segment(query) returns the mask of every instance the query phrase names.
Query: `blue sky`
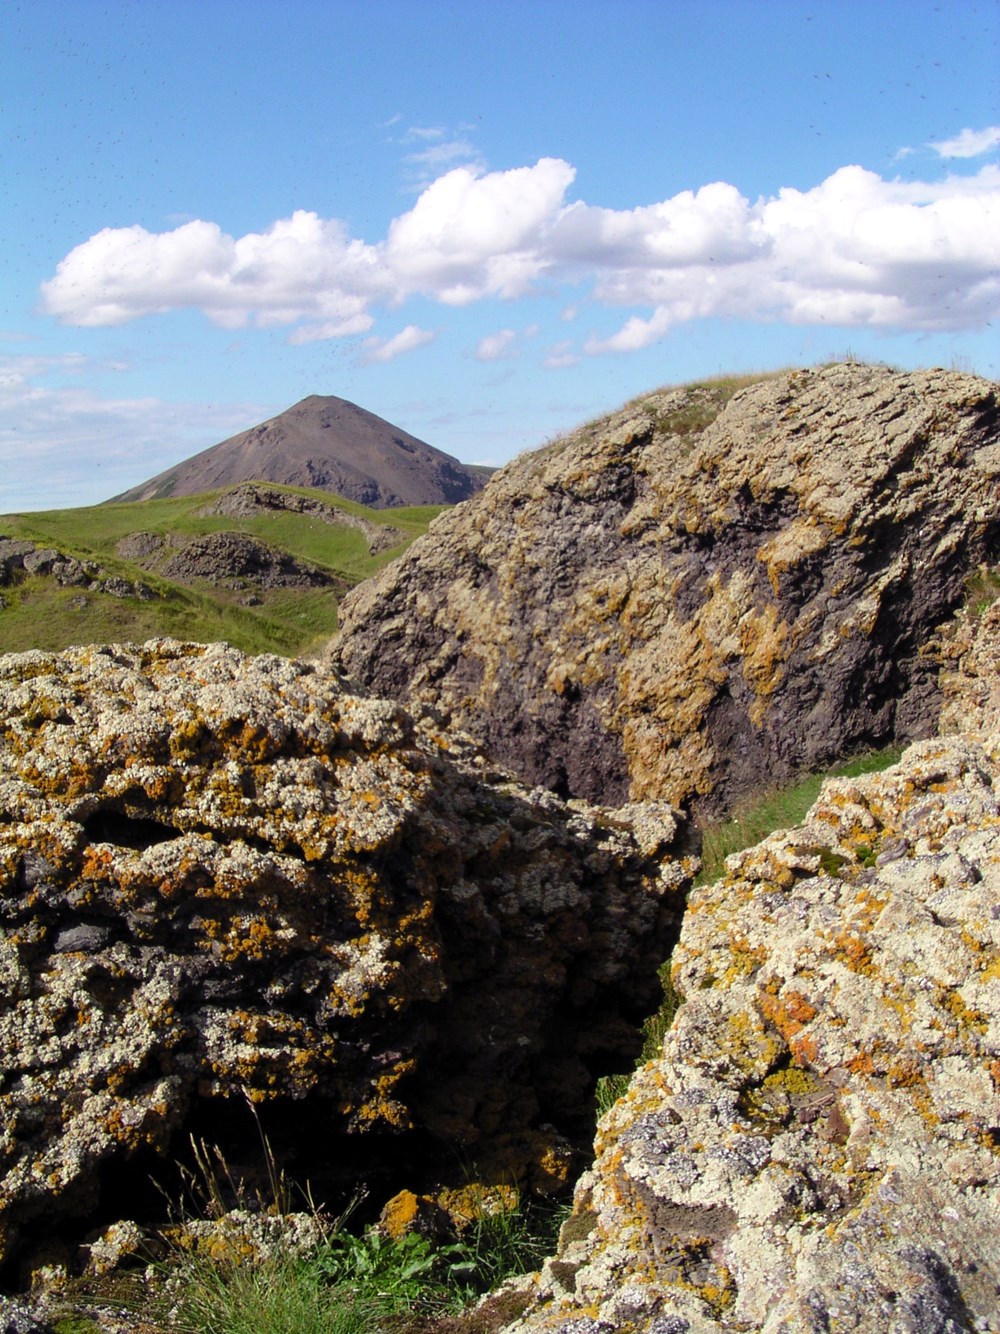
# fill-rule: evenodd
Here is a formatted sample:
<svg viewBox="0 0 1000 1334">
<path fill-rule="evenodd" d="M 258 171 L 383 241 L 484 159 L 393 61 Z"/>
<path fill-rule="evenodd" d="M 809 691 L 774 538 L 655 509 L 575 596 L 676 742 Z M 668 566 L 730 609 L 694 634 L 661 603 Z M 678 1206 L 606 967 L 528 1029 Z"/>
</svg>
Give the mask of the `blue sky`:
<svg viewBox="0 0 1000 1334">
<path fill-rule="evenodd" d="M 950 365 L 997 377 L 1000 292 L 1000 11 L 993 0 L 794 0 L 500 0 L 488 7 L 445 0 L 71 0 L 6 0 L 0 11 L 0 230 L 0 512 L 95 503 L 313 393 L 342 395 L 468 462 L 498 463 L 654 386 L 730 371 L 812 363 L 848 354 L 903 366 Z"/>
</svg>

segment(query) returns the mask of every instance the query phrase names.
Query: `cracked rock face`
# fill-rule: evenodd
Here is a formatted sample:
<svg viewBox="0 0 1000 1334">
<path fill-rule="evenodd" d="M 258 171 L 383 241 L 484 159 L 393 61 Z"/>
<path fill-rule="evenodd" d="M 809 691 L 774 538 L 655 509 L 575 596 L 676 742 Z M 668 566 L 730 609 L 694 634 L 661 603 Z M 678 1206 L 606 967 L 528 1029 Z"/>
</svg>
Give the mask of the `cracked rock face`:
<svg viewBox="0 0 1000 1334">
<path fill-rule="evenodd" d="M 1000 472 L 996 386 L 974 376 L 938 371 L 898 374 L 879 367 L 842 365 L 781 375 L 741 389 L 720 409 L 712 386 L 659 392 L 501 470 L 481 494 L 436 520 L 431 532 L 375 579 L 353 591 L 341 606 L 342 631 L 330 650 L 339 666 L 381 694 L 432 703 L 528 781 L 603 802 L 654 797 L 716 813 L 758 785 L 762 770 L 774 782 L 860 749 L 932 733 L 939 707 L 935 664 L 923 651 L 933 630 L 961 600 L 966 573 L 998 552 Z"/>
<path fill-rule="evenodd" d="M 1000 1303 L 1000 752 L 997 732 L 921 740 L 886 774 L 829 781 L 803 825 L 730 858 L 722 881 L 693 892 L 673 963 L 673 982 L 684 998 L 659 1058 L 646 1064 L 599 1126 L 594 1167 L 581 1180 L 557 1256 L 520 1291 L 527 1308 L 506 1334 L 585 1330 L 592 1334 L 709 1334 L 709 1330 L 893 1332 L 995 1330 Z M 982 723 L 984 687 L 1000 662 L 999 606 L 970 632 L 949 692 L 953 708 Z"/>
<path fill-rule="evenodd" d="M 533 1173 L 536 1185 L 565 1174 L 564 1136 L 579 1136 L 592 1075 L 654 998 L 655 970 L 676 930 L 686 873 L 664 856 L 677 827 L 670 808 L 652 803 L 611 814 L 523 788 L 485 766 L 475 747 L 390 702 L 352 697 L 330 671 L 273 657 L 248 658 L 227 647 L 160 642 L 0 658 L 0 1258 L 15 1248 L 19 1234 L 94 1212 L 102 1180 L 127 1193 L 129 1160 L 167 1151 L 197 1112 L 253 1101 L 290 1110 L 288 1139 L 316 1157 L 336 1133 L 382 1133 L 482 1155 L 508 1152 L 507 1169 Z"/>
</svg>

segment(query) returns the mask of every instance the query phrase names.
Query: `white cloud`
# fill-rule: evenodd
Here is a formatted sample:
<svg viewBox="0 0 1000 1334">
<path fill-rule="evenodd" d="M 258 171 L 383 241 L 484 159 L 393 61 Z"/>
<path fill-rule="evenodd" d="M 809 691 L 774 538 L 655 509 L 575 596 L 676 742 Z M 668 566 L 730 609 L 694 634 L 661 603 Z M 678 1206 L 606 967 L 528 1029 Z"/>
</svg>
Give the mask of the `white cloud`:
<svg viewBox="0 0 1000 1334">
<path fill-rule="evenodd" d="M 366 363 L 386 363 L 405 353 L 427 344 L 434 340 L 436 336 L 434 332 L 423 330 L 414 325 L 409 325 L 387 341 L 378 338 L 366 339 L 364 359 Z"/>
<path fill-rule="evenodd" d="M 480 175 L 468 167 L 457 168 L 440 177 L 423 192 L 412 210 L 391 222 L 383 255 L 401 294 L 416 292 L 430 295 L 447 304 L 463 305 L 486 296 L 514 297 L 524 295 L 552 261 L 546 242 L 546 231 L 561 210 L 565 194 L 575 175 L 573 167 L 559 159 L 544 158 L 532 167 Z"/>
<path fill-rule="evenodd" d="M 122 324 L 138 317 L 186 307 L 200 308 L 211 321 L 229 329 L 242 327 L 252 320 L 260 327 L 312 318 L 337 324 L 360 317 L 373 296 L 389 291 L 375 248 L 348 238 L 343 224 L 302 210 L 274 223 L 266 232 L 233 239 L 212 222 L 196 221 L 157 235 L 138 226 L 103 230 L 74 249 L 58 266 L 54 277 L 42 285 L 43 308 L 66 323 L 90 327 Z"/>
<path fill-rule="evenodd" d="M 292 326 L 289 340 L 296 344 L 368 334 L 378 313 L 418 295 L 450 306 L 547 293 L 564 304 L 569 283 L 606 307 L 634 308 L 616 334 L 587 342 L 590 354 L 643 348 L 683 322 L 709 317 L 914 330 L 980 328 L 1000 311 L 1000 167 L 933 181 L 888 180 L 859 166 L 844 166 L 809 190 L 786 188 L 752 202 L 722 181 L 635 209 L 615 210 L 566 200 L 575 169 L 562 159 L 543 158 L 532 166 L 487 174 L 468 164 L 445 172 L 423 190 L 411 209 L 392 220 L 382 241 L 353 239 L 343 223 L 300 210 L 261 232 L 233 239 L 212 222 L 195 221 L 158 235 L 137 227 L 102 231 L 70 252 L 41 291 L 46 310 L 68 324 L 107 325 L 192 306 L 223 327 Z M 366 342 L 368 360 L 388 360 L 433 336 L 410 326 L 394 338 Z M 512 347 L 486 336 L 477 355 L 487 358 Z M 430 147 L 444 142 L 442 130 L 411 132 Z"/>
<path fill-rule="evenodd" d="M 673 322 L 670 309 L 666 307 L 658 307 L 649 321 L 636 317 L 631 317 L 617 333 L 606 339 L 598 339 L 595 335 L 588 338 L 583 350 L 589 355 L 594 355 L 607 352 L 627 352 L 639 350 L 654 343 L 664 336 Z"/>
<path fill-rule="evenodd" d="M 505 328 L 483 337 L 478 342 L 475 355 L 477 360 L 484 362 L 489 362 L 507 358 L 515 354 L 514 345 L 517 335 L 513 329 Z"/>
<path fill-rule="evenodd" d="M 991 126 L 981 130 L 964 129 L 955 137 L 940 141 L 932 141 L 927 145 L 944 158 L 969 158 L 981 155 L 1000 145 L 1000 126 Z"/>
<path fill-rule="evenodd" d="M 549 370 L 562 369 L 578 365 L 582 357 L 575 350 L 572 342 L 568 340 L 562 340 L 553 345 L 549 350 L 542 362 L 543 368 Z"/>
<path fill-rule="evenodd" d="M 660 203 L 623 212 L 577 204 L 567 209 L 553 229 L 552 241 L 555 252 L 564 259 L 586 263 L 597 255 L 603 265 L 652 268 L 677 267 L 707 262 L 738 262 L 753 258 L 768 242 L 749 203 L 733 186 L 716 182 L 695 192 L 687 191 Z"/>
<path fill-rule="evenodd" d="M 79 382 L 95 366 L 88 357 L 73 353 L 56 356 L 0 356 L 0 511 L 72 507 L 98 503 L 206 447 L 274 414 L 274 404 L 174 404 L 150 397 L 108 398 Z"/>
</svg>

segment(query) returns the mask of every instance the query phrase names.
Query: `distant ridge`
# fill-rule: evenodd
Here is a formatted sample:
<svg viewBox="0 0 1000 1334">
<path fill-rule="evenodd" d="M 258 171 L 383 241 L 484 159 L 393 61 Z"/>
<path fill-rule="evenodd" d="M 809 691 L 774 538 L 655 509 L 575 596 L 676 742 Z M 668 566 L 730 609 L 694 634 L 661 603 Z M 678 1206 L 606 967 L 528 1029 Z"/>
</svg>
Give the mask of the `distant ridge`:
<svg viewBox="0 0 1000 1334">
<path fill-rule="evenodd" d="M 111 499 L 120 503 L 189 495 L 251 480 L 321 489 L 374 508 L 419 504 L 454 504 L 480 491 L 493 469 L 464 464 L 358 405 L 334 396 L 311 395 L 275 417 L 209 448 Z"/>
</svg>

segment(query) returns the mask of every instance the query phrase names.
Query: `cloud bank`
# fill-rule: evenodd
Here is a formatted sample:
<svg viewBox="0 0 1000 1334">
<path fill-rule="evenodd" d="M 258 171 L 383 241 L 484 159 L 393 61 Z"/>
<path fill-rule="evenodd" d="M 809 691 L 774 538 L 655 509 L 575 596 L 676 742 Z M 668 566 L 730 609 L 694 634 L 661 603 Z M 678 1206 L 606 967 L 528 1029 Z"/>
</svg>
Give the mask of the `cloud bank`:
<svg viewBox="0 0 1000 1334">
<path fill-rule="evenodd" d="M 77 506 L 100 502 L 192 453 L 272 415 L 276 405 L 265 403 L 206 404 L 197 402 L 172 404 L 154 398 L 103 396 L 86 382 L 90 374 L 117 369 L 109 363 L 95 363 L 79 352 L 48 356 L 26 354 L 8 355 L 0 348 L 0 511 Z"/>
<path fill-rule="evenodd" d="M 859 166 L 844 166 L 809 190 L 786 188 L 752 202 L 730 183 L 714 182 L 635 209 L 615 210 L 567 198 L 576 170 L 560 158 L 541 158 L 535 165 L 490 173 L 471 163 L 448 170 L 424 188 L 412 208 L 392 220 L 383 239 L 372 242 L 350 236 L 344 223 L 302 209 L 259 232 L 233 238 L 213 222 L 195 220 L 158 234 L 138 226 L 103 230 L 72 250 L 42 288 L 43 310 L 69 325 L 104 327 L 184 308 L 196 308 L 222 328 L 289 326 L 292 344 L 362 335 L 372 330 L 376 316 L 419 296 L 450 306 L 545 295 L 631 310 L 615 334 L 589 338 L 582 349 L 591 355 L 640 349 L 685 322 L 707 317 L 904 331 L 981 329 L 1000 309 L 1000 170 L 995 165 L 932 182 L 889 180 Z M 369 338 L 363 346 L 366 361 L 386 361 L 427 342 L 434 336 L 410 324 L 392 339 Z M 994 127 L 933 145 L 941 156 L 972 157 L 1000 144 L 1000 131 Z M 486 360 L 509 351 L 498 334 L 478 348 Z M 562 347 L 550 353 L 548 364 L 566 364 L 572 354 Z"/>
</svg>

